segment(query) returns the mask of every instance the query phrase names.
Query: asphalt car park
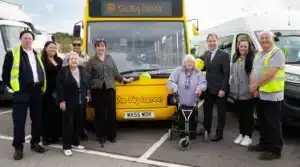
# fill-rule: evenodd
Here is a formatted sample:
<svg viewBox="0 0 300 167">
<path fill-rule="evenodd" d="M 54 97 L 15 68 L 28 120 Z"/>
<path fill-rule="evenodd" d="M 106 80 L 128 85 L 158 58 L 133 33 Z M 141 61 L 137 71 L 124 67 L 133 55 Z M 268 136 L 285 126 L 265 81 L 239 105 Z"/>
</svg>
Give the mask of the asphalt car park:
<svg viewBox="0 0 300 167">
<path fill-rule="evenodd" d="M 179 137 L 175 137 L 172 141 L 168 140 L 167 132 L 170 122 L 138 122 L 120 123 L 117 135 L 117 143 L 106 142 L 103 148 L 95 140 L 95 136 L 91 131 L 89 134 L 89 140 L 82 143 L 86 148 L 84 151 L 76 150 L 76 154 L 68 160 L 61 152 L 61 147 L 59 144 L 49 146 L 49 151 L 44 155 L 35 155 L 28 151 L 28 158 L 23 159 L 28 166 L 35 166 L 43 164 L 51 166 L 63 166 L 73 164 L 76 166 L 83 164 L 82 166 L 94 166 L 98 165 L 111 166 L 136 166 L 147 167 L 163 166 L 182 167 L 186 166 L 205 167 L 256 167 L 260 166 L 273 167 L 300 167 L 300 140 L 299 128 L 290 133 L 298 134 L 285 137 L 282 159 L 269 162 L 261 161 L 257 160 L 258 153 L 248 152 L 246 148 L 241 146 L 236 145 L 232 142 L 238 133 L 237 122 L 234 114 L 228 112 L 227 117 L 226 130 L 224 134 L 224 140 L 216 143 L 209 142 L 205 143 L 200 135 L 195 141 L 192 141 L 190 149 L 183 151 L 179 149 L 178 145 Z M 0 130 L 0 145 L 2 149 L 0 151 L 0 160 L 14 164 L 17 166 L 19 165 L 12 160 L 12 149 L 11 144 L 12 136 L 12 127 L 11 110 L 8 108 L 0 108 L 0 119 L 1 123 Z M 28 118 L 26 126 L 27 143 L 30 138 L 30 122 Z M 254 132 L 254 142 L 257 142 L 258 136 L 257 132 Z M 54 164 L 61 162 L 59 165 Z"/>
</svg>

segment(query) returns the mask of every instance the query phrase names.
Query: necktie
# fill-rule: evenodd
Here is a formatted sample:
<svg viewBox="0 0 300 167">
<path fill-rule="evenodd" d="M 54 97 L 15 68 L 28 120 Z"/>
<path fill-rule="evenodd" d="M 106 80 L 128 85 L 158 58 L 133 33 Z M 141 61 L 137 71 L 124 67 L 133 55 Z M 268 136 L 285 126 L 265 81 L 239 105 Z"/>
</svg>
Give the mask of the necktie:
<svg viewBox="0 0 300 167">
<path fill-rule="evenodd" d="M 208 65 L 211 61 L 212 52 L 209 51 L 207 58 Z"/>
</svg>

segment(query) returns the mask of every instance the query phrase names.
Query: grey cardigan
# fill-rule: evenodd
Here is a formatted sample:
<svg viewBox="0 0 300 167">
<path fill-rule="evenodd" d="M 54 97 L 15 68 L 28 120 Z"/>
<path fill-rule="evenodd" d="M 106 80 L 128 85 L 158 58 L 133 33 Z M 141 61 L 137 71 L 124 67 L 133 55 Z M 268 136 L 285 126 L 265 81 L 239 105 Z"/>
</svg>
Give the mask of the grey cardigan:
<svg viewBox="0 0 300 167">
<path fill-rule="evenodd" d="M 246 72 L 245 69 L 245 58 L 243 57 L 241 57 L 239 61 L 238 59 L 235 63 L 232 64 L 230 72 L 230 96 L 237 100 L 247 100 L 252 98 L 252 96 L 249 89 L 250 77 Z"/>
</svg>

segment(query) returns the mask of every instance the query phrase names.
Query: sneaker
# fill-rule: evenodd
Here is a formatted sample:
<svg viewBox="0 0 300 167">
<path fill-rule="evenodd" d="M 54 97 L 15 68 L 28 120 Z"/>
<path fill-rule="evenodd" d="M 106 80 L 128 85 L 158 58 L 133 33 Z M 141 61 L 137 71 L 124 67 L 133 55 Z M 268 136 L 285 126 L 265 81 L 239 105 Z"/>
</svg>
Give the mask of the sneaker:
<svg viewBox="0 0 300 167">
<path fill-rule="evenodd" d="M 65 150 L 63 151 L 65 156 L 71 156 L 72 155 L 72 151 L 70 150 Z"/>
<path fill-rule="evenodd" d="M 76 146 L 73 145 L 72 147 L 76 149 L 82 150 L 85 149 L 84 146 L 80 145 Z"/>
<path fill-rule="evenodd" d="M 240 144 L 243 140 L 244 139 L 241 133 L 234 141 L 235 144 Z"/>
<path fill-rule="evenodd" d="M 248 145 L 252 144 L 252 140 L 249 136 L 245 136 L 243 140 L 242 140 L 240 144 L 243 146 L 250 146 Z"/>
</svg>

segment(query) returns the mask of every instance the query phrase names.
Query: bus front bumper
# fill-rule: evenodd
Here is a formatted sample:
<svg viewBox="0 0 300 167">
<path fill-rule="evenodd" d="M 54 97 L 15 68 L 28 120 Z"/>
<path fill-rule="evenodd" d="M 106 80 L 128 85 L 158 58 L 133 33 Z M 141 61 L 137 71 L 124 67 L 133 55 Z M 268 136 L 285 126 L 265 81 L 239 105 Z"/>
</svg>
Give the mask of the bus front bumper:
<svg viewBox="0 0 300 167">
<path fill-rule="evenodd" d="M 138 121 L 157 120 L 171 120 L 174 112 L 176 109 L 176 107 L 174 106 L 169 106 L 165 108 L 153 108 L 133 109 L 117 109 L 116 112 L 116 119 L 119 121 L 127 121 L 134 120 Z M 87 108 L 87 120 L 94 120 L 94 109 L 92 108 Z"/>
</svg>

